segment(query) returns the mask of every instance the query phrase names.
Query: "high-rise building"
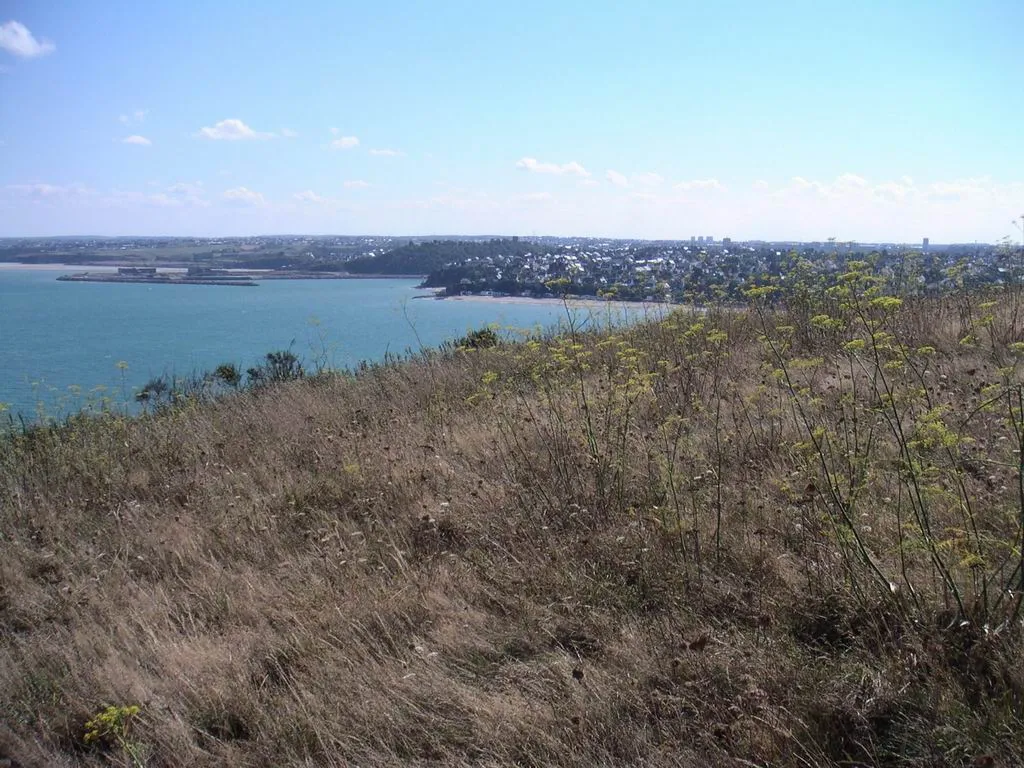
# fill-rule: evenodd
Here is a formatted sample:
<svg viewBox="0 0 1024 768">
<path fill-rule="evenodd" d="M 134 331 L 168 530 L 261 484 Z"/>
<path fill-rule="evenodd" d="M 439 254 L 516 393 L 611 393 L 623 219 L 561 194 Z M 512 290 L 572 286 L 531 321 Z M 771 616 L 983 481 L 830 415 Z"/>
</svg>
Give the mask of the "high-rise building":
<svg viewBox="0 0 1024 768">
<path fill-rule="evenodd" d="M 714 243 L 714 237 L 712 236 L 706 236 L 705 241 L 708 245 Z"/>
<path fill-rule="evenodd" d="M 928 252 L 929 248 L 929 239 L 928 237 L 924 237 L 922 243 L 922 251 L 924 252 Z"/>
<path fill-rule="evenodd" d="M 732 243 L 731 238 L 725 236 L 722 240 L 722 244 L 725 248 L 726 247 L 730 246 Z"/>
<path fill-rule="evenodd" d="M 690 240 L 691 245 L 695 245 L 697 241 L 697 240 L 696 236 L 692 236 L 691 235 Z"/>
</svg>

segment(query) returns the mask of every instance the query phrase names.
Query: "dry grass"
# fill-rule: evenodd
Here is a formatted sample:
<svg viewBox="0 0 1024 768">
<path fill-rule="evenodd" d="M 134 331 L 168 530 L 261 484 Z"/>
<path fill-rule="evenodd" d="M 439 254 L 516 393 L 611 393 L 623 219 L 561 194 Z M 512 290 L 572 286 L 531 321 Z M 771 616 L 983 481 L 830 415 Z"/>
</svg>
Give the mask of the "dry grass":
<svg viewBox="0 0 1024 768">
<path fill-rule="evenodd" d="M 897 405 L 902 427 L 917 435 L 931 407 L 950 404 L 943 424 L 958 440 L 913 443 L 936 549 L 950 572 L 951 586 L 913 523 L 907 466 L 879 398 L 878 375 L 864 351 L 844 351 L 846 335 L 770 312 L 681 313 L 625 331 L 583 334 L 485 350 L 429 355 L 359 373 L 300 381 L 139 419 L 85 420 L 12 438 L 0 446 L 0 752 L 21 766 L 131 765 L 161 766 L 442 765 L 923 766 L 1024 764 L 1020 594 L 1020 450 L 1008 399 L 1022 381 L 1011 344 L 1024 335 L 1009 293 L 992 309 L 976 309 L 983 297 L 921 301 L 883 318 L 907 349 L 934 347 L 919 370 L 887 368 L 901 392 L 923 377 L 925 393 Z M 106 705 L 140 705 L 124 736 L 137 759 L 113 736 L 85 745 L 85 723 Z M 761 337 L 786 342 L 776 356 Z M 880 589 L 877 570 L 896 586 Z"/>
</svg>

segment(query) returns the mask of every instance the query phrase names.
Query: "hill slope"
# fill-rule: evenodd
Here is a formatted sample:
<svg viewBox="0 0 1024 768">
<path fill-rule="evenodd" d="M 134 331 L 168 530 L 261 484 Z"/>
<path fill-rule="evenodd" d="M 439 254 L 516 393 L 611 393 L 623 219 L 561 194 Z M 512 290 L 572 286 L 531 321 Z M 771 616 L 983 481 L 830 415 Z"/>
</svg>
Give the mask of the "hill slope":
<svg viewBox="0 0 1024 768">
<path fill-rule="evenodd" d="M 674 315 L 624 330 L 582 333 L 494 348 L 432 353 L 405 362 L 289 383 L 132 421 L 114 417 L 15 436 L 0 447 L 0 751 L 23 765 L 722 765 L 1024 765 L 1024 675 L 1021 664 L 1022 402 L 1022 297 L 1018 292 L 906 303 L 855 291 L 773 305 L 766 290 L 751 310 Z"/>
</svg>

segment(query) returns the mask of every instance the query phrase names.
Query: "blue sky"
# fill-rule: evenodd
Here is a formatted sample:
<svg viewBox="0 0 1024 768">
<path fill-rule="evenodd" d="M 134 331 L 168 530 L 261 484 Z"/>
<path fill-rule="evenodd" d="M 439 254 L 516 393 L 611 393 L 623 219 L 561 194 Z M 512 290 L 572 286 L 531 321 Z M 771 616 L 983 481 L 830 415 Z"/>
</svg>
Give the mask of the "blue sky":
<svg viewBox="0 0 1024 768">
<path fill-rule="evenodd" d="M 60 3 L 0 2 L 0 236 L 71 234 L 239 235 L 264 233 L 543 234 L 678 238 L 694 234 L 775 239 L 993 241 L 1016 232 L 1010 220 L 1024 213 L 1024 86 L 1024 4 L 1018 0 L 810 2 L 451 2 L 92 2 L 69 0 Z"/>
</svg>

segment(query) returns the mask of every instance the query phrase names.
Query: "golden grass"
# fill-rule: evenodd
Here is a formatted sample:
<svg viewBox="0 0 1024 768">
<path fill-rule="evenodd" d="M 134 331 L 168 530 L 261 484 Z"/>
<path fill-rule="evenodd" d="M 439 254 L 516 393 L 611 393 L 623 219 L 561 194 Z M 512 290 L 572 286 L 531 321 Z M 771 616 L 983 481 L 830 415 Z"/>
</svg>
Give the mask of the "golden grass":
<svg viewBox="0 0 1024 768">
<path fill-rule="evenodd" d="M 885 316 L 884 323 L 909 350 L 929 345 L 924 390 L 897 410 L 908 432 L 919 435 L 931 407 L 950 404 L 944 427 L 958 436 L 949 452 L 923 439 L 914 444 L 936 547 L 966 605 L 962 611 L 911 522 L 907 470 L 878 394 L 876 367 L 851 365 L 845 337 L 784 314 L 731 311 L 675 315 L 626 330 L 583 333 L 484 350 L 431 354 L 349 375 L 322 376 L 137 419 L 80 420 L 8 439 L 0 447 L 0 753 L 20 765 L 659 765 L 1024 765 L 1019 597 L 1020 454 L 1010 409 L 985 401 L 1020 387 L 1018 294 L 1005 294 L 995 308 L 964 313 L 987 297 L 915 301 Z M 84 723 L 108 706 L 141 706 L 126 734 L 137 758 L 112 737 L 87 746 Z M 813 433 L 818 429 L 850 455 L 815 451 Z M 918 387 L 912 370 L 889 371 L 900 392 Z M 846 470 L 857 472 L 855 504 L 844 507 Z M 786 341 L 779 359 L 761 338 Z M 874 568 L 893 582 L 893 591 L 879 587 Z"/>
</svg>

